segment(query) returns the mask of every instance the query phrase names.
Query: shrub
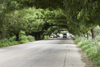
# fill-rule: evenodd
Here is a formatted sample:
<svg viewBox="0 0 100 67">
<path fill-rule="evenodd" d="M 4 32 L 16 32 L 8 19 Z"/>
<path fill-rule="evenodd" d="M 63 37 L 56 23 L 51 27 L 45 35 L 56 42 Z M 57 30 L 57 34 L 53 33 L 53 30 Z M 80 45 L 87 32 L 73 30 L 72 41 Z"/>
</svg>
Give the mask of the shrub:
<svg viewBox="0 0 100 67">
<path fill-rule="evenodd" d="M 16 41 L 16 37 L 14 36 L 8 39 L 7 38 L 2 40 L 0 40 L 0 47 L 5 47 L 15 45 L 19 44 L 26 43 L 30 41 L 30 42 L 35 41 L 35 38 L 34 37 L 29 35 L 30 36 L 22 35 L 20 37 L 20 41 Z"/>
<path fill-rule="evenodd" d="M 20 36 L 19 40 L 21 41 L 22 40 L 27 40 L 27 36 L 25 35 L 21 35 L 23 36 Z"/>
<path fill-rule="evenodd" d="M 10 42 L 16 41 L 16 36 L 14 36 L 10 38 L 9 39 Z"/>
<path fill-rule="evenodd" d="M 28 40 L 26 35 L 22 35 L 21 37 L 20 35 L 20 41 L 19 41 L 22 45 L 22 43 L 26 43 L 30 41 Z"/>
<path fill-rule="evenodd" d="M 35 38 L 33 36 L 27 35 L 29 36 L 23 35 L 20 37 L 20 41 L 19 41 L 21 44 L 24 43 L 35 41 Z"/>
<path fill-rule="evenodd" d="M 0 47 L 5 47 L 13 45 L 16 45 L 20 43 L 18 41 L 14 41 L 14 38 L 16 37 L 13 37 L 9 39 L 4 39 L 0 41 Z"/>
<path fill-rule="evenodd" d="M 35 41 L 35 37 L 28 35 L 27 38 L 30 42 Z"/>
<path fill-rule="evenodd" d="M 53 38 L 53 36 L 50 36 L 50 38 Z"/>
<path fill-rule="evenodd" d="M 81 38 L 77 38 L 76 37 L 75 42 L 78 43 L 80 42 L 82 38 L 80 37 Z"/>
<path fill-rule="evenodd" d="M 96 36 L 97 43 L 98 42 L 100 42 L 100 36 Z"/>
<path fill-rule="evenodd" d="M 1 41 L 0 39 L 0 43 L 6 43 L 10 41 L 7 39 L 2 39 Z"/>
<path fill-rule="evenodd" d="M 74 41 L 77 37 L 75 36 L 71 36 L 71 37 Z"/>
<path fill-rule="evenodd" d="M 44 40 L 45 39 L 51 38 L 48 36 L 44 36 Z"/>
<path fill-rule="evenodd" d="M 9 44 L 10 46 L 19 44 L 19 42 L 17 41 L 12 41 L 14 42 L 9 42 Z"/>
<path fill-rule="evenodd" d="M 20 43 L 21 44 L 29 42 L 28 40 L 26 41 L 27 40 L 23 40 L 19 41 Z"/>
</svg>

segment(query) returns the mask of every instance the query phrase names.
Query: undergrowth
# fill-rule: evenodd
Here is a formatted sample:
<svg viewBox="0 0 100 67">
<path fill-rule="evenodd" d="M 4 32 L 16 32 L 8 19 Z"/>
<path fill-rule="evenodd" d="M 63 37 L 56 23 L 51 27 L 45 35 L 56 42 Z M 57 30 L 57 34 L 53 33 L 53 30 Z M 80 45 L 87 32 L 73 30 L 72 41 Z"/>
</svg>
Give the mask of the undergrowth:
<svg viewBox="0 0 100 67">
<path fill-rule="evenodd" d="M 51 38 L 48 36 L 44 36 L 44 40 L 45 39 Z"/>
<path fill-rule="evenodd" d="M 98 67 L 100 67 L 100 45 L 98 44 L 94 41 L 90 39 L 90 40 L 85 39 L 87 38 L 79 37 L 72 37 L 75 41 L 77 45 L 81 48 L 83 49 L 81 50 L 83 50 L 85 55 L 94 62 L 97 66 Z"/>
<path fill-rule="evenodd" d="M 8 39 L 7 38 L 0 40 L 0 47 L 5 47 L 15 45 L 25 43 L 35 41 L 35 38 L 34 37 L 29 35 L 30 36 L 23 35 L 21 36 L 20 37 L 20 41 L 16 41 L 16 37 L 14 36 Z"/>
</svg>

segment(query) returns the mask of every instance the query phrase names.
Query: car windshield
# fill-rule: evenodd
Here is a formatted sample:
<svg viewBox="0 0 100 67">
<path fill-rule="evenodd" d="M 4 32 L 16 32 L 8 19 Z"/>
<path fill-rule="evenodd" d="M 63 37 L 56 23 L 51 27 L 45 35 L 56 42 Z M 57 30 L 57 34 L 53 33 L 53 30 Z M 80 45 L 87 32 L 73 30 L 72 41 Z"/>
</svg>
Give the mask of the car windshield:
<svg viewBox="0 0 100 67">
<path fill-rule="evenodd" d="M 65 35 L 67 34 L 62 34 Z"/>
</svg>

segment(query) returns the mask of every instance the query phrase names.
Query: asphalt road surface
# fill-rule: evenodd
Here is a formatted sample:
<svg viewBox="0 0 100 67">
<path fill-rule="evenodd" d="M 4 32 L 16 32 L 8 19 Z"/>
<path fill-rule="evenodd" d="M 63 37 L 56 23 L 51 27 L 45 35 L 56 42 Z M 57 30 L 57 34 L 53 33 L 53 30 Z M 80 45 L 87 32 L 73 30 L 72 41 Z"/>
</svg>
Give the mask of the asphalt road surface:
<svg viewBox="0 0 100 67">
<path fill-rule="evenodd" d="M 12 46 L 8 47 L 0 48 L 0 67 L 85 67 L 85 63 L 83 62 L 82 62 L 81 58 L 82 60 L 80 53 L 79 55 L 78 49 L 74 43 L 71 39 L 71 38 L 64 39 L 62 38 L 53 38 L 46 40 L 42 40 L 28 43 Z"/>
</svg>

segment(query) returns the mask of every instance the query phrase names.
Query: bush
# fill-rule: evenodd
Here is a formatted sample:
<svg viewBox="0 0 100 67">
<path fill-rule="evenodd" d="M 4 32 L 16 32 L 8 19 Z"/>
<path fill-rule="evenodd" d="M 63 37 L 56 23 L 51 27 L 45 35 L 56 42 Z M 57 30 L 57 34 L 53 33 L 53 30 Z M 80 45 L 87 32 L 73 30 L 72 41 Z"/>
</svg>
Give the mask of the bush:
<svg viewBox="0 0 100 67">
<path fill-rule="evenodd" d="M 75 41 L 77 43 L 79 43 L 81 40 L 81 38 L 76 38 Z"/>
<path fill-rule="evenodd" d="M 28 35 L 27 38 L 30 42 L 35 41 L 35 37 Z"/>
<path fill-rule="evenodd" d="M 35 38 L 33 36 L 27 35 L 29 36 L 23 35 L 20 37 L 20 41 L 18 42 L 23 43 L 25 43 L 35 41 Z"/>
<path fill-rule="evenodd" d="M 53 38 L 53 36 L 50 36 L 50 38 Z"/>
<path fill-rule="evenodd" d="M 73 36 L 70 37 L 74 40 L 78 37 Z"/>
<path fill-rule="evenodd" d="M 48 36 L 44 36 L 44 40 L 45 39 L 51 38 Z"/>
<path fill-rule="evenodd" d="M 29 36 L 23 35 L 20 37 L 20 41 L 19 41 L 21 44 L 24 43 L 35 41 L 35 38 L 33 36 L 27 35 Z"/>
<path fill-rule="evenodd" d="M 10 46 L 20 44 L 18 41 L 14 41 L 12 42 L 7 43 L 10 45 Z"/>
<path fill-rule="evenodd" d="M 6 43 L 10 41 L 8 39 L 4 39 L 0 41 L 0 43 L 5 43 L 6 41 Z"/>
<path fill-rule="evenodd" d="M 9 39 L 10 42 L 16 41 L 16 36 L 14 36 L 10 38 Z"/>
<path fill-rule="evenodd" d="M 21 36 L 20 37 L 20 41 L 15 41 L 16 39 L 16 37 L 14 36 L 8 39 L 7 38 L 2 40 L 0 40 L 0 47 L 5 47 L 15 45 L 25 43 L 35 41 L 35 38 L 34 37 L 29 35 L 30 36 L 23 35 Z"/>
<path fill-rule="evenodd" d="M 30 35 L 26 36 L 25 33 L 25 31 L 20 31 L 20 41 L 18 42 L 23 43 L 25 43 L 35 41 L 35 38 L 34 37 Z"/>
<path fill-rule="evenodd" d="M 0 47 L 5 47 L 13 45 L 16 45 L 20 43 L 18 41 L 14 41 L 13 38 L 9 38 L 11 39 L 4 39 L 0 41 Z"/>
<path fill-rule="evenodd" d="M 96 36 L 96 41 L 99 42 L 100 42 L 100 36 L 98 36 L 100 35 Z"/>
<path fill-rule="evenodd" d="M 28 40 L 23 40 L 19 41 L 20 43 L 21 44 L 29 42 Z"/>
<path fill-rule="evenodd" d="M 20 38 L 20 41 L 19 41 L 22 45 L 22 43 L 26 43 L 30 41 L 28 40 L 26 35 L 22 35 Z"/>
</svg>

